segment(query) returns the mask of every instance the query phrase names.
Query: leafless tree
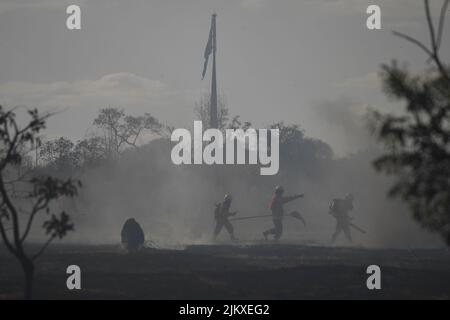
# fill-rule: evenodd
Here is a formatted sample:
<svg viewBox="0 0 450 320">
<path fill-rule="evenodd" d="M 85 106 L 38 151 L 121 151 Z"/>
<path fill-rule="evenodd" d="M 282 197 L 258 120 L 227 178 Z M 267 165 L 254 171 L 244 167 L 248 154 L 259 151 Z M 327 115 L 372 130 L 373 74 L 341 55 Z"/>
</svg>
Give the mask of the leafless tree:
<svg viewBox="0 0 450 320">
<path fill-rule="evenodd" d="M 162 124 L 155 118 L 148 113 L 146 113 L 142 116 L 134 116 L 126 115 L 122 109 L 114 108 L 105 108 L 100 110 L 98 116 L 94 121 L 94 125 L 104 130 L 105 138 L 105 149 L 109 155 L 117 155 L 123 150 L 125 146 L 137 147 L 138 139 L 146 132 L 148 132 L 161 137 L 166 137 L 171 130 L 171 128 Z"/>
<path fill-rule="evenodd" d="M 210 128 L 210 94 L 206 93 L 206 94 L 202 95 L 198 102 L 197 101 L 194 110 L 195 115 L 198 120 L 202 121 L 204 129 Z M 217 98 L 218 118 L 218 126 L 221 130 L 225 129 L 228 123 L 229 119 L 229 111 L 227 107 L 226 97 L 222 94 L 219 94 Z"/>
</svg>

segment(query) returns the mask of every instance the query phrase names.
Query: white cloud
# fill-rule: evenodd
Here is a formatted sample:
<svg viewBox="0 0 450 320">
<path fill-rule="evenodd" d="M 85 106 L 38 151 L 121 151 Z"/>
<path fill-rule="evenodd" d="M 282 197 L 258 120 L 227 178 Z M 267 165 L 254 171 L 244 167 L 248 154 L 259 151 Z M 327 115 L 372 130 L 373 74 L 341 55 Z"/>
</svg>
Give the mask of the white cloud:
<svg viewBox="0 0 450 320">
<path fill-rule="evenodd" d="M 160 101 L 165 97 L 171 94 L 165 84 L 158 80 L 152 80 L 130 73 L 122 72 L 103 76 L 98 79 L 69 82 L 36 83 L 32 82 L 9 82 L 0 84 L 0 103 L 10 107 L 18 105 L 24 105 L 30 107 L 99 107 L 107 105 L 116 106 L 125 106 L 141 104 L 147 104 L 150 102 Z"/>
</svg>

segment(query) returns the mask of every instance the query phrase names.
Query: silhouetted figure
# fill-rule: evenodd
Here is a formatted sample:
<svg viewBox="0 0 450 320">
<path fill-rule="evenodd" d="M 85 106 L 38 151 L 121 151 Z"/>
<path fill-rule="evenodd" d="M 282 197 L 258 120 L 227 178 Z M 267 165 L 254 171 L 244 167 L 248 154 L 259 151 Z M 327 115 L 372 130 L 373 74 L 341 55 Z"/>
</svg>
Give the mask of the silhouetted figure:
<svg viewBox="0 0 450 320">
<path fill-rule="evenodd" d="M 283 226 L 282 222 L 284 214 L 284 210 L 283 205 L 288 202 L 292 201 L 301 197 L 303 197 L 303 194 L 296 195 L 288 197 L 283 197 L 284 189 L 280 186 L 276 186 L 274 195 L 272 198 L 269 206 L 272 212 L 272 216 L 274 225 L 274 228 L 264 231 L 263 235 L 266 240 L 268 239 L 268 235 L 273 235 L 275 240 L 277 240 L 281 237 L 283 230 Z"/>
<path fill-rule="evenodd" d="M 348 193 L 344 199 L 333 199 L 329 209 L 329 213 L 336 218 L 336 229 L 332 237 L 331 242 L 334 243 L 338 235 L 343 231 L 349 242 L 352 242 L 352 238 L 350 228 L 350 221 L 354 218 L 351 218 L 348 214 L 353 208 L 353 196 Z"/>
<path fill-rule="evenodd" d="M 142 247 L 144 243 L 145 239 L 144 233 L 141 227 L 137 221 L 133 218 L 129 218 L 125 223 L 122 229 L 121 235 L 122 241 L 123 246 L 130 252 L 136 251 Z"/>
<path fill-rule="evenodd" d="M 214 238 L 215 240 L 223 227 L 227 230 L 232 240 L 235 240 L 233 227 L 228 218 L 237 214 L 237 211 L 233 212 L 230 212 L 231 202 L 232 204 L 232 198 L 230 194 L 226 194 L 222 203 L 216 204 L 215 211 L 215 218 L 216 224 L 214 232 Z"/>
</svg>

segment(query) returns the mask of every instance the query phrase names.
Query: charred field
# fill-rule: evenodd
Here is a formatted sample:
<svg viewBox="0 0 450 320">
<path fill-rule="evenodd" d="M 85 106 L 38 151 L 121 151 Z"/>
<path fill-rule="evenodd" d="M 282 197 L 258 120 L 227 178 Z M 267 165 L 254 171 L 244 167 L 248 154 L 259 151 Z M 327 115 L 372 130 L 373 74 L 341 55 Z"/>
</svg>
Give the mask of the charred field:
<svg viewBox="0 0 450 320">
<path fill-rule="evenodd" d="M 240 299 L 283 299 L 287 300 L 306 299 L 450 299 L 450 251 L 443 249 L 374 249 L 339 247 L 323 247 L 280 243 L 276 244 L 222 245 L 193 245 L 177 250 L 147 248 L 133 254 L 124 253 L 117 245 L 55 245 L 36 263 L 35 299 Z M 23 278 L 20 267 L 3 247 L 0 251 L 0 299 L 13 299 L 21 297 Z M 69 291 L 66 287 L 66 267 L 73 264 L 79 265 L 82 275 L 82 290 Z M 373 263 L 381 267 L 381 290 L 368 290 L 366 286 L 366 268 Z"/>
</svg>

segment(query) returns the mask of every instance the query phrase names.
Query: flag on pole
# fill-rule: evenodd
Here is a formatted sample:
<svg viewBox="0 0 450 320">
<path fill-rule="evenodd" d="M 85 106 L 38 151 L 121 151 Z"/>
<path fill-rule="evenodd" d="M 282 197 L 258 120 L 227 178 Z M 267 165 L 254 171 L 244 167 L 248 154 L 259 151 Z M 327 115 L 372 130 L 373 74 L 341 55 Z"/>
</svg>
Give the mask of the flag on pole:
<svg viewBox="0 0 450 320">
<path fill-rule="evenodd" d="M 204 65 L 202 75 L 202 80 L 206 73 L 209 57 L 212 53 L 213 58 L 212 67 L 211 87 L 210 104 L 210 128 L 218 128 L 217 103 L 217 94 L 216 71 L 216 62 L 215 58 L 216 54 L 216 15 L 214 12 L 211 19 L 211 25 L 208 40 L 204 53 Z"/>
<path fill-rule="evenodd" d="M 202 79 L 203 79 L 206 73 L 209 57 L 211 54 L 213 50 L 214 45 L 215 29 L 215 25 L 214 20 L 212 20 L 210 29 L 208 41 L 204 52 L 204 60 L 205 58 L 204 65 L 202 75 Z"/>
</svg>

